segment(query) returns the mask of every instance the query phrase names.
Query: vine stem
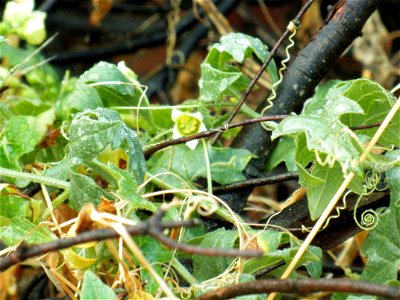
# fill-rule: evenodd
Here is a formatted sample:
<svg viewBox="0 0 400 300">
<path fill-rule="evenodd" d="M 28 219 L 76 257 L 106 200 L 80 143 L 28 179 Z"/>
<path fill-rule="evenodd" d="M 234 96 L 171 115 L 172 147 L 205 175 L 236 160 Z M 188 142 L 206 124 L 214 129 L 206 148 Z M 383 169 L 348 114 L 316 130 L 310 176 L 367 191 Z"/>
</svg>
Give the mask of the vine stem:
<svg viewBox="0 0 400 300">
<path fill-rule="evenodd" d="M 52 178 L 46 176 L 17 171 L 12 170 L 0 167 L 0 176 L 6 176 L 11 177 L 17 179 L 28 180 L 34 182 L 63 189 L 65 190 L 70 188 L 70 183 L 66 181 L 61 180 Z"/>
<path fill-rule="evenodd" d="M 197 300 L 214 300 L 231 299 L 240 296 L 251 295 L 276 291 L 287 293 L 305 294 L 319 292 L 335 292 L 354 293 L 366 295 L 372 295 L 382 297 L 389 299 L 399 299 L 400 294 L 400 290 L 394 287 L 363 281 L 358 281 L 346 279 L 294 279 L 280 280 L 276 279 L 260 280 L 236 284 L 229 286 L 222 287 L 214 291 L 208 292 L 194 299 Z"/>
<path fill-rule="evenodd" d="M 287 279 L 293 271 L 303 255 L 320 229 L 321 229 L 323 225 L 347 188 L 356 174 L 354 172 L 350 172 L 345 179 L 340 187 L 335 194 L 310 232 L 285 271 L 282 275 L 280 279 Z M 399 109 L 400 107 L 400 97 L 399 97 L 378 129 L 367 146 L 365 150 L 361 155 L 359 160 L 360 164 L 364 162 L 371 150 L 376 144 L 379 139 Z M 276 298 L 276 293 L 272 293 L 268 296 L 267 300 L 272 300 Z"/>
<path fill-rule="evenodd" d="M 248 97 L 250 93 L 261 76 L 262 74 L 268 66 L 278 49 L 283 42 L 292 32 L 288 27 L 283 34 L 279 39 L 267 57 L 265 61 L 261 67 L 258 72 L 253 78 L 233 111 L 226 122 L 226 124 L 230 124 L 233 119 L 239 111 L 241 107 Z M 300 24 L 300 19 L 305 13 L 315 0 L 309 0 L 301 9 L 292 22 L 296 25 Z M 211 144 L 214 144 L 218 139 L 222 133 L 221 131 L 215 135 L 211 141 Z"/>
</svg>

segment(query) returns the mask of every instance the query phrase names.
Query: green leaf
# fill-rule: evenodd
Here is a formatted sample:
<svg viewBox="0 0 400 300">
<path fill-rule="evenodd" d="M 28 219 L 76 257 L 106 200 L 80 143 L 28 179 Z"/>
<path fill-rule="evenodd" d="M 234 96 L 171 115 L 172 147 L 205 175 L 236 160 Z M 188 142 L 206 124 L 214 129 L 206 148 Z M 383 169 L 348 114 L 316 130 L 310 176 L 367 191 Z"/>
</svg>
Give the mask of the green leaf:
<svg viewBox="0 0 400 300">
<path fill-rule="evenodd" d="M 77 80 L 75 84 L 74 90 L 67 96 L 63 103 L 62 109 L 62 113 L 65 119 L 75 113 L 83 111 L 87 109 L 94 109 L 99 107 L 103 107 L 103 104 L 95 88 L 91 87 L 80 80 Z"/>
<path fill-rule="evenodd" d="M 0 196 L 0 216 L 8 218 L 12 218 L 17 216 L 21 218 L 24 218 L 29 210 L 29 201 L 26 199 L 12 195 L 13 194 L 7 194 L 7 191 L 3 190 L 2 189 Z"/>
<path fill-rule="evenodd" d="M 362 280 L 380 283 L 387 283 L 397 279 L 397 274 L 400 263 L 400 207 L 396 207 L 395 205 L 391 205 L 390 209 L 380 216 L 377 226 L 372 231 L 362 246 L 362 253 L 368 257 L 368 262 L 360 278 Z M 334 298 L 337 299 L 356 299 L 351 295 L 346 298 Z M 373 299 L 371 297 L 367 299 Z"/>
<path fill-rule="evenodd" d="M 99 205 L 101 201 L 101 197 L 105 197 L 109 199 L 114 198 L 109 194 L 106 191 L 96 184 L 96 182 L 90 177 L 71 170 L 70 175 L 70 195 L 69 202 L 72 208 L 78 211 L 87 203 L 92 203 L 96 205 Z"/>
<path fill-rule="evenodd" d="M 125 200 L 129 201 L 131 208 L 135 211 L 139 209 L 143 209 L 148 211 L 155 212 L 157 208 L 153 203 L 146 199 L 144 199 L 138 194 L 137 189 L 137 184 L 132 175 L 129 171 L 120 169 L 111 163 L 105 164 L 98 162 L 94 162 L 95 170 L 97 171 L 101 170 L 101 175 L 103 176 L 107 173 L 107 179 L 111 177 L 114 182 L 115 180 L 116 188 L 116 192 L 118 196 Z"/>
<path fill-rule="evenodd" d="M 331 161 L 338 161 L 342 166 L 344 172 L 353 171 L 358 174 L 362 174 L 362 169 L 358 162 L 358 159 L 360 154 L 351 136 L 345 131 L 345 126 L 341 124 L 338 120 L 332 120 L 330 116 L 326 115 L 324 116 L 296 116 L 290 117 L 282 121 L 274 131 L 272 135 L 272 139 L 276 139 L 277 137 L 286 135 L 297 136 L 302 133 L 305 133 L 307 141 L 307 148 L 321 157 L 325 155 L 328 157 L 324 160 Z"/>
<path fill-rule="evenodd" d="M 326 96 L 329 90 L 342 81 L 336 80 L 330 80 L 326 82 L 318 85 L 315 90 L 315 93 L 312 98 L 308 99 L 305 103 L 302 112 L 302 114 L 310 115 L 314 112 L 324 107 L 326 100 Z"/>
<path fill-rule="evenodd" d="M 192 151 L 185 145 L 178 145 L 172 148 L 159 152 L 152 156 L 148 163 L 149 165 L 149 172 L 154 175 L 166 170 L 174 173 L 189 181 L 193 181 L 201 177 L 206 179 L 207 173 L 203 147 L 197 147 Z M 212 180 L 222 185 L 246 179 L 242 173 L 250 159 L 255 156 L 246 150 L 242 149 L 208 147 L 208 152 L 210 163 Z"/>
<path fill-rule="evenodd" d="M 120 71 L 116 65 L 102 61 L 93 66 L 92 68 L 82 74 L 79 78 L 80 80 L 89 85 L 91 84 L 97 91 L 103 101 L 105 106 L 134 106 L 138 105 L 139 101 L 142 97 L 142 90 L 136 86 Z M 146 100 L 142 104 L 148 104 Z"/>
<path fill-rule="evenodd" d="M 13 147 L 13 154 L 16 160 L 17 159 L 24 154 L 33 151 L 36 146 L 40 141 L 43 137 L 45 132 L 39 128 L 37 118 L 30 116 L 17 116 L 9 120 L 5 133 L 8 141 Z"/>
<path fill-rule="evenodd" d="M 92 110 L 87 110 L 77 114 L 71 122 L 70 131 L 70 142 L 68 146 L 68 154 L 66 159 L 73 167 L 85 163 L 89 163 L 96 159 L 103 150 L 110 146 L 112 150 L 119 148 L 126 152 L 128 168 L 135 177 L 135 179 L 138 184 L 142 183 L 146 169 L 145 161 L 142 150 L 137 138 L 136 133 L 124 124 L 117 113 L 103 108 L 99 108 Z"/>
<path fill-rule="evenodd" d="M 110 299 L 110 300 L 114 299 L 118 299 L 118 297 L 112 289 L 104 283 L 91 271 L 86 271 L 84 275 L 81 294 L 81 300 L 93 300 Z"/>
<path fill-rule="evenodd" d="M 400 171 L 400 167 L 396 167 L 387 173 L 389 188 L 391 192 L 391 201 L 389 209 L 381 215 L 379 215 L 378 223 L 368 236 L 362 247 L 362 253 L 368 258 L 368 262 L 360 279 L 380 283 L 386 283 L 397 279 L 397 275 L 400 264 L 400 205 L 397 204 L 400 203 L 400 182 L 399 178 Z M 397 149 L 397 155 L 400 153 Z M 396 152 L 391 155 L 396 155 Z"/>
<path fill-rule="evenodd" d="M 297 171 L 296 163 L 294 157 L 295 157 L 296 149 L 294 140 L 292 138 L 284 136 L 285 137 L 280 138 L 276 146 L 272 151 L 270 155 L 268 155 L 266 165 L 266 170 L 270 171 L 272 170 L 281 163 L 284 162 L 288 171 Z"/>
<path fill-rule="evenodd" d="M 21 170 L 22 161 L 21 160 L 22 156 L 30 153 L 34 151 L 47 132 L 47 128 L 54 122 L 54 110 L 50 109 L 43 112 L 36 116 L 26 116 L 22 115 L 14 117 L 8 120 L 8 123 L 5 129 L 5 134 L 0 144 L 0 166 L 15 170 Z M 21 187 L 29 183 L 24 180 L 16 180 L 12 178 L 8 178 L 7 180 Z"/>
<path fill-rule="evenodd" d="M 314 180 L 310 180 L 309 177 L 304 176 L 304 172 L 299 172 L 300 181 L 303 186 L 307 187 L 307 191 L 308 205 L 311 219 L 314 220 L 318 218 L 322 213 L 342 183 L 343 179 L 343 175 L 340 167 L 337 163 L 332 168 L 323 167 L 317 164 L 312 169 L 310 176 L 317 178 L 320 182 L 318 183 Z"/>
<path fill-rule="evenodd" d="M 266 231 L 261 234 L 262 238 L 258 237 L 258 244 L 265 252 L 264 256 L 257 258 L 253 258 L 245 261 L 243 268 L 243 272 L 246 273 L 253 274 L 258 271 L 275 265 L 283 260 L 287 265 L 293 259 L 299 247 L 292 241 L 290 236 L 286 233 L 280 232 Z M 298 266 L 305 265 L 307 269 L 312 277 L 319 277 L 322 271 L 322 250 L 316 247 L 310 247 L 299 262 Z M 286 267 L 287 266 L 282 266 L 275 271 L 273 276 L 280 276 Z M 290 247 L 281 250 L 278 247 L 282 244 L 286 244 L 290 240 Z M 267 242 L 268 247 L 265 247 Z"/>
<path fill-rule="evenodd" d="M 233 61 L 243 63 L 245 59 L 251 57 L 253 53 L 259 60 L 264 61 L 269 53 L 266 47 L 259 39 L 251 37 L 241 33 L 231 33 L 221 37 L 220 43 L 215 43 L 201 66 L 201 77 L 199 81 L 200 93 L 199 99 L 202 101 L 211 102 L 221 101 L 224 96 L 233 96 L 238 97 L 240 92 L 246 90 L 249 80 L 239 70 L 230 64 Z M 273 60 L 266 69 L 274 82 L 278 81 L 277 70 Z"/>
<path fill-rule="evenodd" d="M 377 122 L 382 122 L 396 101 L 396 97 L 388 91 L 378 84 L 367 79 L 358 79 L 349 82 L 340 84 L 339 86 L 347 87 L 342 95 L 356 102 L 361 106 L 365 113 L 362 115 L 346 115 L 342 117 L 342 122 L 350 127 L 376 123 Z M 399 133 L 400 123 L 400 112 L 398 111 L 387 128 L 385 130 L 379 140 L 379 143 L 389 148 L 393 145 L 400 146 L 400 137 Z M 366 134 L 371 137 L 376 133 L 377 127 L 359 131 L 358 133 Z"/>
<path fill-rule="evenodd" d="M 201 72 L 202 76 L 199 83 L 200 93 L 199 100 L 207 102 L 213 102 L 222 101 L 223 96 L 227 95 L 234 96 L 238 96 L 239 91 L 244 90 L 248 83 L 245 79 L 241 72 L 233 71 L 223 71 L 218 69 L 207 63 L 202 63 L 201 68 Z"/>
<path fill-rule="evenodd" d="M 310 247 L 308 251 L 309 251 L 311 255 L 315 253 L 316 259 L 312 258 L 308 261 L 303 264 L 306 268 L 309 274 L 312 278 L 319 278 L 321 277 L 323 265 L 322 264 L 322 256 L 323 256 L 321 248 L 315 247 Z"/>
<path fill-rule="evenodd" d="M 172 258 L 172 251 L 168 249 L 162 244 L 158 241 L 148 236 L 140 236 L 134 238 L 139 247 L 145 255 L 148 262 L 152 264 L 152 266 L 157 273 L 162 277 L 164 276 L 163 268 L 162 268 L 161 264 L 165 263 L 169 263 Z M 153 277 L 148 273 L 149 272 L 142 267 L 141 272 L 142 280 L 146 282 L 145 288 L 147 292 L 153 294 L 157 291 L 159 287 L 158 283 L 155 282 Z M 136 258 L 133 258 L 135 262 L 137 262 Z"/>
<path fill-rule="evenodd" d="M 233 260 L 233 258 L 225 257 L 208 257 L 200 255 L 193 255 L 193 274 L 199 281 L 203 281 L 209 279 L 218 275 L 225 271 L 225 270 L 230 264 Z M 227 230 L 221 228 L 207 234 L 202 240 L 199 246 L 209 248 L 231 248 L 234 246 L 235 242 L 238 237 L 237 231 Z"/>
<path fill-rule="evenodd" d="M 7 246 L 11 246 L 23 241 L 29 244 L 38 244 L 48 242 L 53 240 L 56 238 L 50 230 L 45 227 L 36 225 L 24 218 L 21 218 L 21 216 L 15 216 L 11 218 L 6 218 L 0 215 L 0 238 Z"/>
</svg>

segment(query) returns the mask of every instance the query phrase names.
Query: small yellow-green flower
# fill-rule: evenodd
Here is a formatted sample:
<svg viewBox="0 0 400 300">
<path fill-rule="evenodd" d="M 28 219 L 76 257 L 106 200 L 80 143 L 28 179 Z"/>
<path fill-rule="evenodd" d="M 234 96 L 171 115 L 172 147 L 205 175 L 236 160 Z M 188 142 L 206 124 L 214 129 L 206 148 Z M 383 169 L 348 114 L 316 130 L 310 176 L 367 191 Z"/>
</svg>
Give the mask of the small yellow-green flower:
<svg viewBox="0 0 400 300">
<path fill-rule="evenodd" d="M 199 112 L 191 113 L 183 112 L 179 110 L 174 108 L 171 116 L 175 124 L 173 128 L 173 139 L 191 135 L 207 130 L 204 124 L 203 125 L 203 120 L 202 116 Z M 198 140 L 193 140 L 186 143 L 187 146 L 192 150 L 194 150 L 198 143 Z"/>
</svg>

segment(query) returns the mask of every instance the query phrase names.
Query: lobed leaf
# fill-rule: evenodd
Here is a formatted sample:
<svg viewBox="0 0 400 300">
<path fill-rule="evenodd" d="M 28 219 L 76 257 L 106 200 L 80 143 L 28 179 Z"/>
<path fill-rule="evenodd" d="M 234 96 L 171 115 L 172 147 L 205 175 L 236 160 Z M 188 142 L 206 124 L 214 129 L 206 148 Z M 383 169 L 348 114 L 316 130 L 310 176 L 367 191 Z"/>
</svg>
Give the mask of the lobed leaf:
<svg viewBox="0 0 400 300">
<path fill-rule="evenodd" d="M 177 145 L 177 146 L 167 149 L 152 156 L 149 161 L 149 172 L 154 175 L 166 171 L 172 172 L 189 181 L 193 181 L 199 178 L 207 178 L 207 172 L 203 148 L 198 146 L 194 150 L 190 150 L 186 145 Z M 210 164 L 212 180 L 222 185 L 246 179 L 242 173 L 247 164 L 254 155 L 246 150 L 241 149 L 225 148 L 209 147 L 208 152 Z M 173 181 L 179 184 L 179 179 Z"/>
<path fill-rule="evenodd" d="M 199 81 L 200 95 L 198 100 L 208 102 L 216 102 L 221 101 L 223 97 L 230 96 L 239 97 L 241 92 L 245 90 L 249 82 L 248 78 L 239 70 L 231 65 L 231 62 L 243 63 L 245 59 L 251 57 L 253 53 L 260 61 L 265 61 L 269 53 L 266 47 L 259 39 L 251 37 L 241 33 L 231 33 L 222 37 L 219 43 L 215 43 L 201 66 L 201 77 Z M 276 66 L 274 61 L 271 61 L 267 68 L 268 74 L 271 76 L 272 82 L 276 82 L 278 79 Z"/>
</svg>

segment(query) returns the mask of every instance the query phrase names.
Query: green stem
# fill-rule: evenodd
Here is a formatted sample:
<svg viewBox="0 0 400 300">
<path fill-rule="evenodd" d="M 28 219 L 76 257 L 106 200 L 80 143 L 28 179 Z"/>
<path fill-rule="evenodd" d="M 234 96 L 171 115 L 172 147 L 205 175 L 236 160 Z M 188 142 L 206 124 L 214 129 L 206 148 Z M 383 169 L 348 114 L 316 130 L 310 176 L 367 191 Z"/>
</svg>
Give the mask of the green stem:
<svg viewBox="0 0 400 300">
<path fill-rule="evenodd" d="M 53 209 L 55 209 L 65 201 L 68 199 L 69 199 L 69 190 L 65 190 L 55 198 L 52 203 L 53 207 Z"/>
<path fill-rule="evenodd" d="M 196 284 L 197 284 L 197 280 L 193 275 L 189 273 L 185 267 L 179 262 L 179 260 L 174 257 L 171 260 L 171 264 L 176 271 L 181 275 L 183 279 L 191 285 Z"/>
<path fill-rule="evenodd" d="M 213 191 L 212 184 L 211 168 L 209 159 L 208 150 L 207 144 L 203 138 L 201 141 L 203 146 L 205 162 L 206 166 L 207 174 L 207 190 L 209 194 L 212 194 Z"/>
<path fill-rule="evenodd" d="M 11 177 L 17 179 L 27 180 L 50 186 L 51 186 L 63 189 L 69 189 L 70 185 L 70 183 L 66 181 L 56 179 L 48 177 L 42 175 L 34 174 L 23 172 L 7 169 L 0 167 L 0 176 L 6 176 Z"/>
</svg>

